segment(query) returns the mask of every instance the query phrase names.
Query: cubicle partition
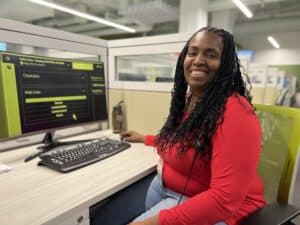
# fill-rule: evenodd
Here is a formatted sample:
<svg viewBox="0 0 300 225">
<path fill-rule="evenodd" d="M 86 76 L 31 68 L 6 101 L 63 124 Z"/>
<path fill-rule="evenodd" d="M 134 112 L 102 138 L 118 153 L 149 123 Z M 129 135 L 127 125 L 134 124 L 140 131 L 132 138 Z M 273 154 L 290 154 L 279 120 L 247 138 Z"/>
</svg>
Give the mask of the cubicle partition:
<svg viewBox="0 0 300 225">
<path fill-rule="evenodd" d="M 156 133 L 162 126 L 168 114 L 175 71 L 176 64 L 179 53 L 188 39 L 188 35 L 180 34 L 159 36 L 128 39 L 109 41 L 108 44 L 109 49 L 108 54 L 109 94 L 109 98 L 110 104 L 109 109 L 110 115 L 114 105 L 123 100 L 125 104 L 126 122 L 128 129 L 133 129 L 145 133 Z"/>
</svg>

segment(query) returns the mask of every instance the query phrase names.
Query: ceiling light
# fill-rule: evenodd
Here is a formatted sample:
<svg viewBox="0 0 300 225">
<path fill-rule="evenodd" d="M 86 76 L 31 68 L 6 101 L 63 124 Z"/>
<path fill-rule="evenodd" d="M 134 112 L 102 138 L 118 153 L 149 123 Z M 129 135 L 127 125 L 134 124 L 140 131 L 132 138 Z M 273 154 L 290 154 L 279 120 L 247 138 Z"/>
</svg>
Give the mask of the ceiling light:
<svg viewBox="0 0 300 225">
<path fill-rule="evenodd" d="M 280 46 L 276 40 L 271 36 L 268 36 L 268 41 L 272 44 L 274 48 L 280 48 Z"/>
<path fill-rule="evenodd" d="M 59 5 L 55 3 L 50 2 L 43 0 L 27 0 L 29 1 L 36 4 L 42 5 L 46 7 L 52 8 L 67 13 L 84 18 L 88 20 L 89 20 L 107 25 L 108 26 L 114 27 L 131 33 L 135 33 L 136 31 L 136 30 L 126 26 L 118 24 L 90 14 L 85 13 L 69 8 Z"/>
<path fill-rule="evenodd" d="M 232 0 L 235 5 L 249 18 L 252 18 L 253 16 L 252 12 L 250 10 L 244 3 L 239 0 Z"/>
</svg>

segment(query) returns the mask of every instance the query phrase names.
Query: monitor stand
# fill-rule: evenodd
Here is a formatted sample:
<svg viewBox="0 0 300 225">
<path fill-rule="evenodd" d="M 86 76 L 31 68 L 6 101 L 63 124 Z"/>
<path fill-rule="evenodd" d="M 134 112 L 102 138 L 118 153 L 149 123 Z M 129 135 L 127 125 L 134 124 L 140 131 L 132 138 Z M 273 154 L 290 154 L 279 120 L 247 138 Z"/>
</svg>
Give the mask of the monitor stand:
<svg viewBox="0 0 300 225">
<path fill-rule="evenodd" d="M 38 147 L 37 147 L 42 153 L 45 152 L 49 151 L 54 148 L 58 147 L 59 146 L 72 144 L 69 142 L 60 142 L 56 140 L 55 140 L 54 136 L 54 132 L 47 132 L 44 137 L 42 141 L 43 145 Z"/>
<path fill-rule="evenodd" d="M 49 151 L 54 148 L 65 145 L 70 145 L 84 142 L 94 140 L 92 139 L 84 140 L 80 140 L 66 141 L 60 142 L 56 140 L 55 140 L 54 136 L 54 132 L 47 132 L 44 137 L 42 142 L 44 145 L 38 147 L 42 152 L 46 152 Z"/>
<path fill-rule="evenodd" d="M 44 137 L 42 142 L 43 144 L 43 145 L 36 148 L 39 149 L 39 152 L 34 154 L 27 157 L 26 157 L 24 161 L 27 162 L 33 159 L 41 154 L 51 150 L 57 147 L 65 145 L 70 145 L 78 143 L 87 142 L 85 141 L 90 141 L 93 139 L 86 140 L 82 140 L 68 141 L 60 142 L 54 139 L 54 132 L 47 132 Z"/>
</svg>

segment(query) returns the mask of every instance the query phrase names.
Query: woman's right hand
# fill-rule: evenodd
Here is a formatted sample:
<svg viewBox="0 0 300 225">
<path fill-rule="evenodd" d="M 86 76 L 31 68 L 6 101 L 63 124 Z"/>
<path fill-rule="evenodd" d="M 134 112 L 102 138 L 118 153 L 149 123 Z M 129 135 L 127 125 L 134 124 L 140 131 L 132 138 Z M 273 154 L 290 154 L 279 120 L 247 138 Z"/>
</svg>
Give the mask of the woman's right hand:
<svg viewBox="0 0 300 225">
<path fill-rule="evenodd" d="M 125 131 L 127 132 L 122 132 L 120 135 L 122 141 L 133 142 L 139 142 L 144 143 L 145 137 L 144 135 L 134 131 Z"/>
</svg>

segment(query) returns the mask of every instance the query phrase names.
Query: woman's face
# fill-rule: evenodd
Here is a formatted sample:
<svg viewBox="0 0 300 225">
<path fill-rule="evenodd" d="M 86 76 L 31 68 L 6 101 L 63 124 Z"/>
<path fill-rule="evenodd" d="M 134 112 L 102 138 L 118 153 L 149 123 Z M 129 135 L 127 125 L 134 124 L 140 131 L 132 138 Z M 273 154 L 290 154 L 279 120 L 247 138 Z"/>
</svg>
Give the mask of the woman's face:
<svg viewBox="0 0 300 225">
<path fill-rule="evenodd" d="M 218 71 L 220 67 L 223 48 L 222 38 L 211 32 L 203 31 L 196 34 L 191 40 L 189 44 L 188 50 L 184 62 L 184 73 L 185 79 L 187 83 L 190 87 L 193 95 L 200 96 L 202 95 L 204 91 L 209 85 L 215 76 Z"/>
</svg>

